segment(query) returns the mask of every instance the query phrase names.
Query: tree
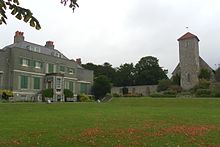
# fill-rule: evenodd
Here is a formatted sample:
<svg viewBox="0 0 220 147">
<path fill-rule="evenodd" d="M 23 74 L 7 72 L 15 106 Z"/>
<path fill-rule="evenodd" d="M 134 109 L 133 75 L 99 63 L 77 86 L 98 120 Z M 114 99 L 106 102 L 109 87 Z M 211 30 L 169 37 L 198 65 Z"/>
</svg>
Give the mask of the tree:
<svg viewBox="0 0 220 147">
<path fill-rule="evenodd" d="M 42 28 L 41 27 L 39 21 L 34 17 L 32 12 L 28 9 L 21 7 L 20 8 L 20 4 L 19 0 L 0 0 L 0 25 L 4 23 L 4 24 L 8 24 L 6 22 L 7 17 L 6 14 L 6 10 L 10 9 L 12 15 L 15 15 L 16 18 L 20 20 L 22 20 L 27 23 L 29 22 L 30 24 L 30 26 L 34 27 L 38 30 Z M 69 1 L 69 7 L 74 11 L 76 7 L 79 7 L 77 3 L 77 0 L 62 0 L 60 1 L 65 7 Z"/>
<path fill-rule="evenodd" d="M 210 80 L 211 74 L 209 70 L 208 69 L 204 69 L 204 68 L 200 70 L 199 79 L 203 79 Z"/>
<path fill-rule="evenodd" d="M 103 75 L 100 75 L 102 76 L 97 76 L 99 77 L 95 78 L 94 83 L 92 89 L 93 93 L 97 100 L 98 99 L 102 99 L 109 91 L 110 93 L 111 87 L 110 80 L 108 79 L 109 78 Z"/>
<path fill-rule="evenodd" d="M 135 69 L 133 63 L 130 64 L 126 63 L 122 65 L 118 68 L 117 68 L 116 72 L 114 85 L 117 86 L 130 86 L 134 85 L 134 75 Z"/>
<path fill-rule="evenodd" d="M 158 59 L 154 57 L 150 56 L 146 56 L 146 57 L 141 58 L 139 62 L 136 64 L 135 69 L 135 79 L 136 85 L 153 85 L 158 84 L 158 81 L 164 79 L 168 79 L 167 75 L 166 75 L 164 70 L 159 66 Z"/>
<path fill-rule="evenodd" d="M 116 71 L 112 66 L 110 63 L 106 62 L 102 65 L 96 65 L 92 63 L 88 63 L 83 65 L 82 66 L 87 69 L 95 71 L 94 72 L 94 77 L 97 77 L 101 75 L 104 75 L 109 78 L 110 82 L 112 82 L 112 84 L 115 80 L 115 75 Z"/>
<path fill-rule="evenodd" d="M 220 66 L 215 72 L 215 78 L 217 82 L 220 82 Z"/>
</svg>

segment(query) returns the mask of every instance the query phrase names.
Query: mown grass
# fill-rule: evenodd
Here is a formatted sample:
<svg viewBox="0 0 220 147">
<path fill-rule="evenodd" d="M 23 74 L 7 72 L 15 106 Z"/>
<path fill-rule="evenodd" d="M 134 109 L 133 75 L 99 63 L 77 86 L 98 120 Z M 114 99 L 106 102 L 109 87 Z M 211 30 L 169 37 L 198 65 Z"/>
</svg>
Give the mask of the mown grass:
<svg viewBox="0 0 220 147">
<path fill-rule="evenodd" d="M 208 98 L 198 99 L 178 99 L 172 98 L 168 99 L 150 98 L 114 98 L 111 102 L 105 103 L 55 103 L 51 104 L 37 103 L 0 103 L 0 146 L 179 146 L 220 146 L 220 99 L 212 99 Z"/>
</svg>

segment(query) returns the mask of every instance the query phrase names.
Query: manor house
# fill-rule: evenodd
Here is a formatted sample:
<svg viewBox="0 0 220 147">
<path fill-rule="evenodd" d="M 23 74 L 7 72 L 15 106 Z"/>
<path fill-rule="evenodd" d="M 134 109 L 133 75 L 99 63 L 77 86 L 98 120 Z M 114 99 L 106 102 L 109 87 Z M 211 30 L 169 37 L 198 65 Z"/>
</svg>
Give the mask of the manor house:
<svg viewBox="0 0 220 147">
<path fill-rule="evenodd" d="M 52 41 L 47 41 L 45 46 L 40 45 L 25 41 L 24 38 L 24 33 L 17 31 L 14 37 L 14 43 L 5 47 L 0 50 L 0 89 L 4 89 L 13 90 L 14 98 L 20 100 L 31 100 L 36 99 L 41 100 L 41 90 L 53 88 L 54 97 L 53 95 L 53 101 L 64 101 L 64 89 L 69 89 L 75 94 L 85 93 L 86 94 L 90 94 L 92 83 L 93 85 L 93 71 L 85 69 L 81 66 L 81 59 L 73 60 L 68 58 L 59 51 L 55 49 Z"/>
</svg>

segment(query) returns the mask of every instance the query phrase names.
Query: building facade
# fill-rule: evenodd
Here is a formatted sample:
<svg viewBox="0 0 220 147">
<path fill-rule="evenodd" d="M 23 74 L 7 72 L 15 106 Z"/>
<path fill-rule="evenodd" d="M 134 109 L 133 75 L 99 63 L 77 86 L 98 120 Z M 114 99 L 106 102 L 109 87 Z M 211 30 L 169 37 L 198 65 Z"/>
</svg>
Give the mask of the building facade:
<svg viewBox="0 0 220 147">
<path fill-rule="evenodd" d="M 180 62 L 179 63 L 172 74 L 175 75 L 179 75 L 180 77 L 180 82 L 181 86 L 184 90 L 188 90 L 192 88 L 196 85 L 198 84 L 199 80 L 198 76 L 199 76 L 201 68 L 202 69 L 207 69 L 211 74 L 211 80 L 214 80 L 214 74 L 213 70 L 199 55 L 199 38 L 195 35 L 189 32 L 188 32 L 182 36 L 178 39 L 179 45 L 179 58 Z"/>
<path fill-rule="evenodd" d="M 17 31 L 14 37 L 14 43 L 5 47 L 0 50 L 0 89 L 4 89 L 13 90 L 14 98 L 20 100 L 32 100 L 34 99 L 41 100 L 42 95 L 41 94 L 42 90 L 47 89 L 53 89 L 53 101 L 64 101 L 64 89 L 69 89 L 75 94 L 85 93 L 86 94 L 90 94 L 93 81 L 93 71 L 85 69 L 81 66 L 81 59 L 71 60 L 66 57 L 60 52 L 58 50 L 54 49 L 54 45 L 52 41 L 47 41 L 45 46 L 43 46 L 25 41 L 24 38 L 24 33 Z"/>
</svg>

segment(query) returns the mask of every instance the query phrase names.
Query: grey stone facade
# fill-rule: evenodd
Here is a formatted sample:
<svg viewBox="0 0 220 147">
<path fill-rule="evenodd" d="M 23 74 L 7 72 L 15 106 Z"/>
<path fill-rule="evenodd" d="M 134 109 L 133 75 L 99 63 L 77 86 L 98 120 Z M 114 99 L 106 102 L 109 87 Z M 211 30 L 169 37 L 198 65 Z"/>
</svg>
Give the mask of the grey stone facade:
<svg viewBox="0 0 220 147">
<path fill-rule="evenodd" d="M 12 90 L 14 94 L 15 99 L 21 99 L 28 100 L 35 99 L 41 97 L 40 92 L 44 89 L 53 88 L 54 92 L 53 100 L 56 101 L 58 100 L 63 101 L 64 99 L 63 89 L 70 89 L 74 94 L 78 94 L 83 93 L 90 94 L 93 81 L 93 71 L 84 69 L 81 65 L 77 64 L 75 60 L 70 60 L 57 50 L 55 49 L 52 41 L 48 41 L 45 46 L 43 46 L 28 42 L 24 40 L 23 32 L 16 32 L 13 44 L 5 47 L 0 52 L 0 89 L 5 89 Z"/>
<path fill-rule="evenodd" d="M 187 33 L 178 39 L 179 43 L 179 58 L 180 62 L 179 63 L 175 69 L 172 74 L 175 75 L 180 75 L 180 80 L 181 86 L 184 90 L 188 90 L 194 87 L 199 81 L 198 77 L 201 69 L 207 69 L 210 71 L 211 75 L 211 80 L 214 80 L 214 74 L 212 69 L 199 55 L 199 41 L 198 37 L 188 32 L 189 33 Z"/>
</svg>

